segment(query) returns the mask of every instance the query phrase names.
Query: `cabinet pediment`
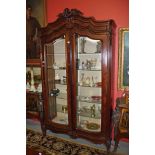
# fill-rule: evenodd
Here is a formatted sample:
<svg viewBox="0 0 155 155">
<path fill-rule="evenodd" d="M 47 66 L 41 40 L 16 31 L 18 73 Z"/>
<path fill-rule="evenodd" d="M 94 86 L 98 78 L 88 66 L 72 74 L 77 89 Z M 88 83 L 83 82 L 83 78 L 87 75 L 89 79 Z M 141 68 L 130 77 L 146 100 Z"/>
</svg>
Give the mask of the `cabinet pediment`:
<svg viewBox="0 0 155 155">
<path fill-rule="evenodd" d="M 48 24 L 47 27 L 41 29 L 41 38 L 45 38 L 50 35 L 52 35 L 53 32 L 61 31 L 65 32 L 68 31 L 72 31 L 74 32 L 79 30 L 84 31 L 85 31 L 90 34 L 104 34 L 102 33 L 110 34 L 113 32 L 112 27 L 115 28 L 116 28 L 116 24 L 115 23 L 112 19 L 108 20 L 97 20 L 93 17 L 85 17 L 82 12 L 76 9 L 71 9 L 70 11 L 67 7 L 66 10 L 65 8 L 62 14 L 61 12 L 58 16 L 57 20 L 53 22 Z"/>
</svg>

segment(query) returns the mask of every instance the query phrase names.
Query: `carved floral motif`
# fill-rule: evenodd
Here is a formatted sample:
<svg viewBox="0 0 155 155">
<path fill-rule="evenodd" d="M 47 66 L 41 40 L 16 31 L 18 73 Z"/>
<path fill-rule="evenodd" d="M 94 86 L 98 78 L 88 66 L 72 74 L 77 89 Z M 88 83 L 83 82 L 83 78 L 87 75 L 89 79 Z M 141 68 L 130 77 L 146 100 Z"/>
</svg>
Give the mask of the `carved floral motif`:
<svg viewBox="0 0 155 155">
<path fill-rule="evenodd" d="M 57 16 L 60 18 L 71 18 L 73 16 L 78 15 L 82 15 L 84 14 L 80 11 L 76 9 L 71 9 L 70 11 L 67 7 L 66 9 L 64 9 L 63 13 L 61 13 Z"/>
</svg>

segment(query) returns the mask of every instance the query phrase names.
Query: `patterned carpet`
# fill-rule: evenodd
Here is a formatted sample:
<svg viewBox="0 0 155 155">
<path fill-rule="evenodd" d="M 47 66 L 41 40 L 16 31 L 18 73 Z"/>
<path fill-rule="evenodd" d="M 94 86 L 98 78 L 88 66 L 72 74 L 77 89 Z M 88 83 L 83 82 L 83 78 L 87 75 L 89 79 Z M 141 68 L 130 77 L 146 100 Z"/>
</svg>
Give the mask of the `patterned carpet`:
<svg viewBox="0 0 155 155">
<path fill-rule="evenodd" d="M 34 131 L 29 129 L 27 129 L 26 137 L 27 147 L 38 151 L 43 153 L 47 155 L 105 155 L 107 154 L 106 151 L 100 150 L 96 148 L 94 148 L 87 146 L 76 143 L 71 142 L 63 139 L 47 135 L 46 137 L 43 137 L 41 133 L 39 132 Z"/>
</svg>

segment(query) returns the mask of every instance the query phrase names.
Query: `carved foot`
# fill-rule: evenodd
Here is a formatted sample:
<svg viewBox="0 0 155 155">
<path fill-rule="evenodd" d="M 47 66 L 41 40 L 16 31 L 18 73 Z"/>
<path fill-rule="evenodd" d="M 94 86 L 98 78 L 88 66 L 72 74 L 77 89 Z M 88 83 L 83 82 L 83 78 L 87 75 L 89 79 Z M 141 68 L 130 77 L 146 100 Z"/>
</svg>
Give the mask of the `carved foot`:
<svg viewBox="0 0 155 155">
<path fill-rule="evenodd" d="M 45 125 L 41 125 L 41 129 L 44 137 L 45 135 L 46 137 L 46 129 Z"/>
<path fill-rule="evenodd" d="M 115 141 L 115 145 L 113 151 L 114 152 L 116 152 L 118 147 L 118 143 L 119 142 Z"/>
<path fill-rule="evenodd" d="M 76 139 L 77 137 L 75 132 L 74 131 L 70 131 L 69 134 L 71 138 Z"/>
<path fill-rule="evenodd" d="M 108 140 L 106 143 L 107 151 L 107 155 L 111 154 L 110 153 L 111 141 L 112 140 Z"/>
</svg>

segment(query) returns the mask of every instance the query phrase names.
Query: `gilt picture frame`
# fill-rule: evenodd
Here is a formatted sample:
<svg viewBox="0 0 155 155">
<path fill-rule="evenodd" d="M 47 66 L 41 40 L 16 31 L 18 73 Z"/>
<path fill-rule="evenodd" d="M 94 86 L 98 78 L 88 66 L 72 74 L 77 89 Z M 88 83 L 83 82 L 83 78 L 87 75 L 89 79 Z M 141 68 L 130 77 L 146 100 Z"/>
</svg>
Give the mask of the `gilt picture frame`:
<svg viewBox="0 0 155 155">
<path fill-rule="evenodd" d="M 46 5 L 45 0 L 26 0 L 26 4 L 30 5 L 32 8 L 32 16 L 36 18 L 39 22 L 41 26 L 42 27 L 46 26 L 47 21 L 46 16 Z"/>
<path fill-rule="evenodd" d="M 118 58 L 118 90 L 130 89 L 129 88 L 129 28 L 120 28 L 119 31 L 119 44 L 118 51 L 119 49 Z"/>
<path fill-rule="evenodd" d="M 40 27 L 45 27 L 46 25 L 46 5 L 45 0 L 26 0 L 26 59 L 28 63 L 30 59 L 31 63 L 33 59 L 34 62 L 39 61 L 40 57 L 40 50 L 39 34 L 38 30 L 39 32 Z"/>
</svg>

